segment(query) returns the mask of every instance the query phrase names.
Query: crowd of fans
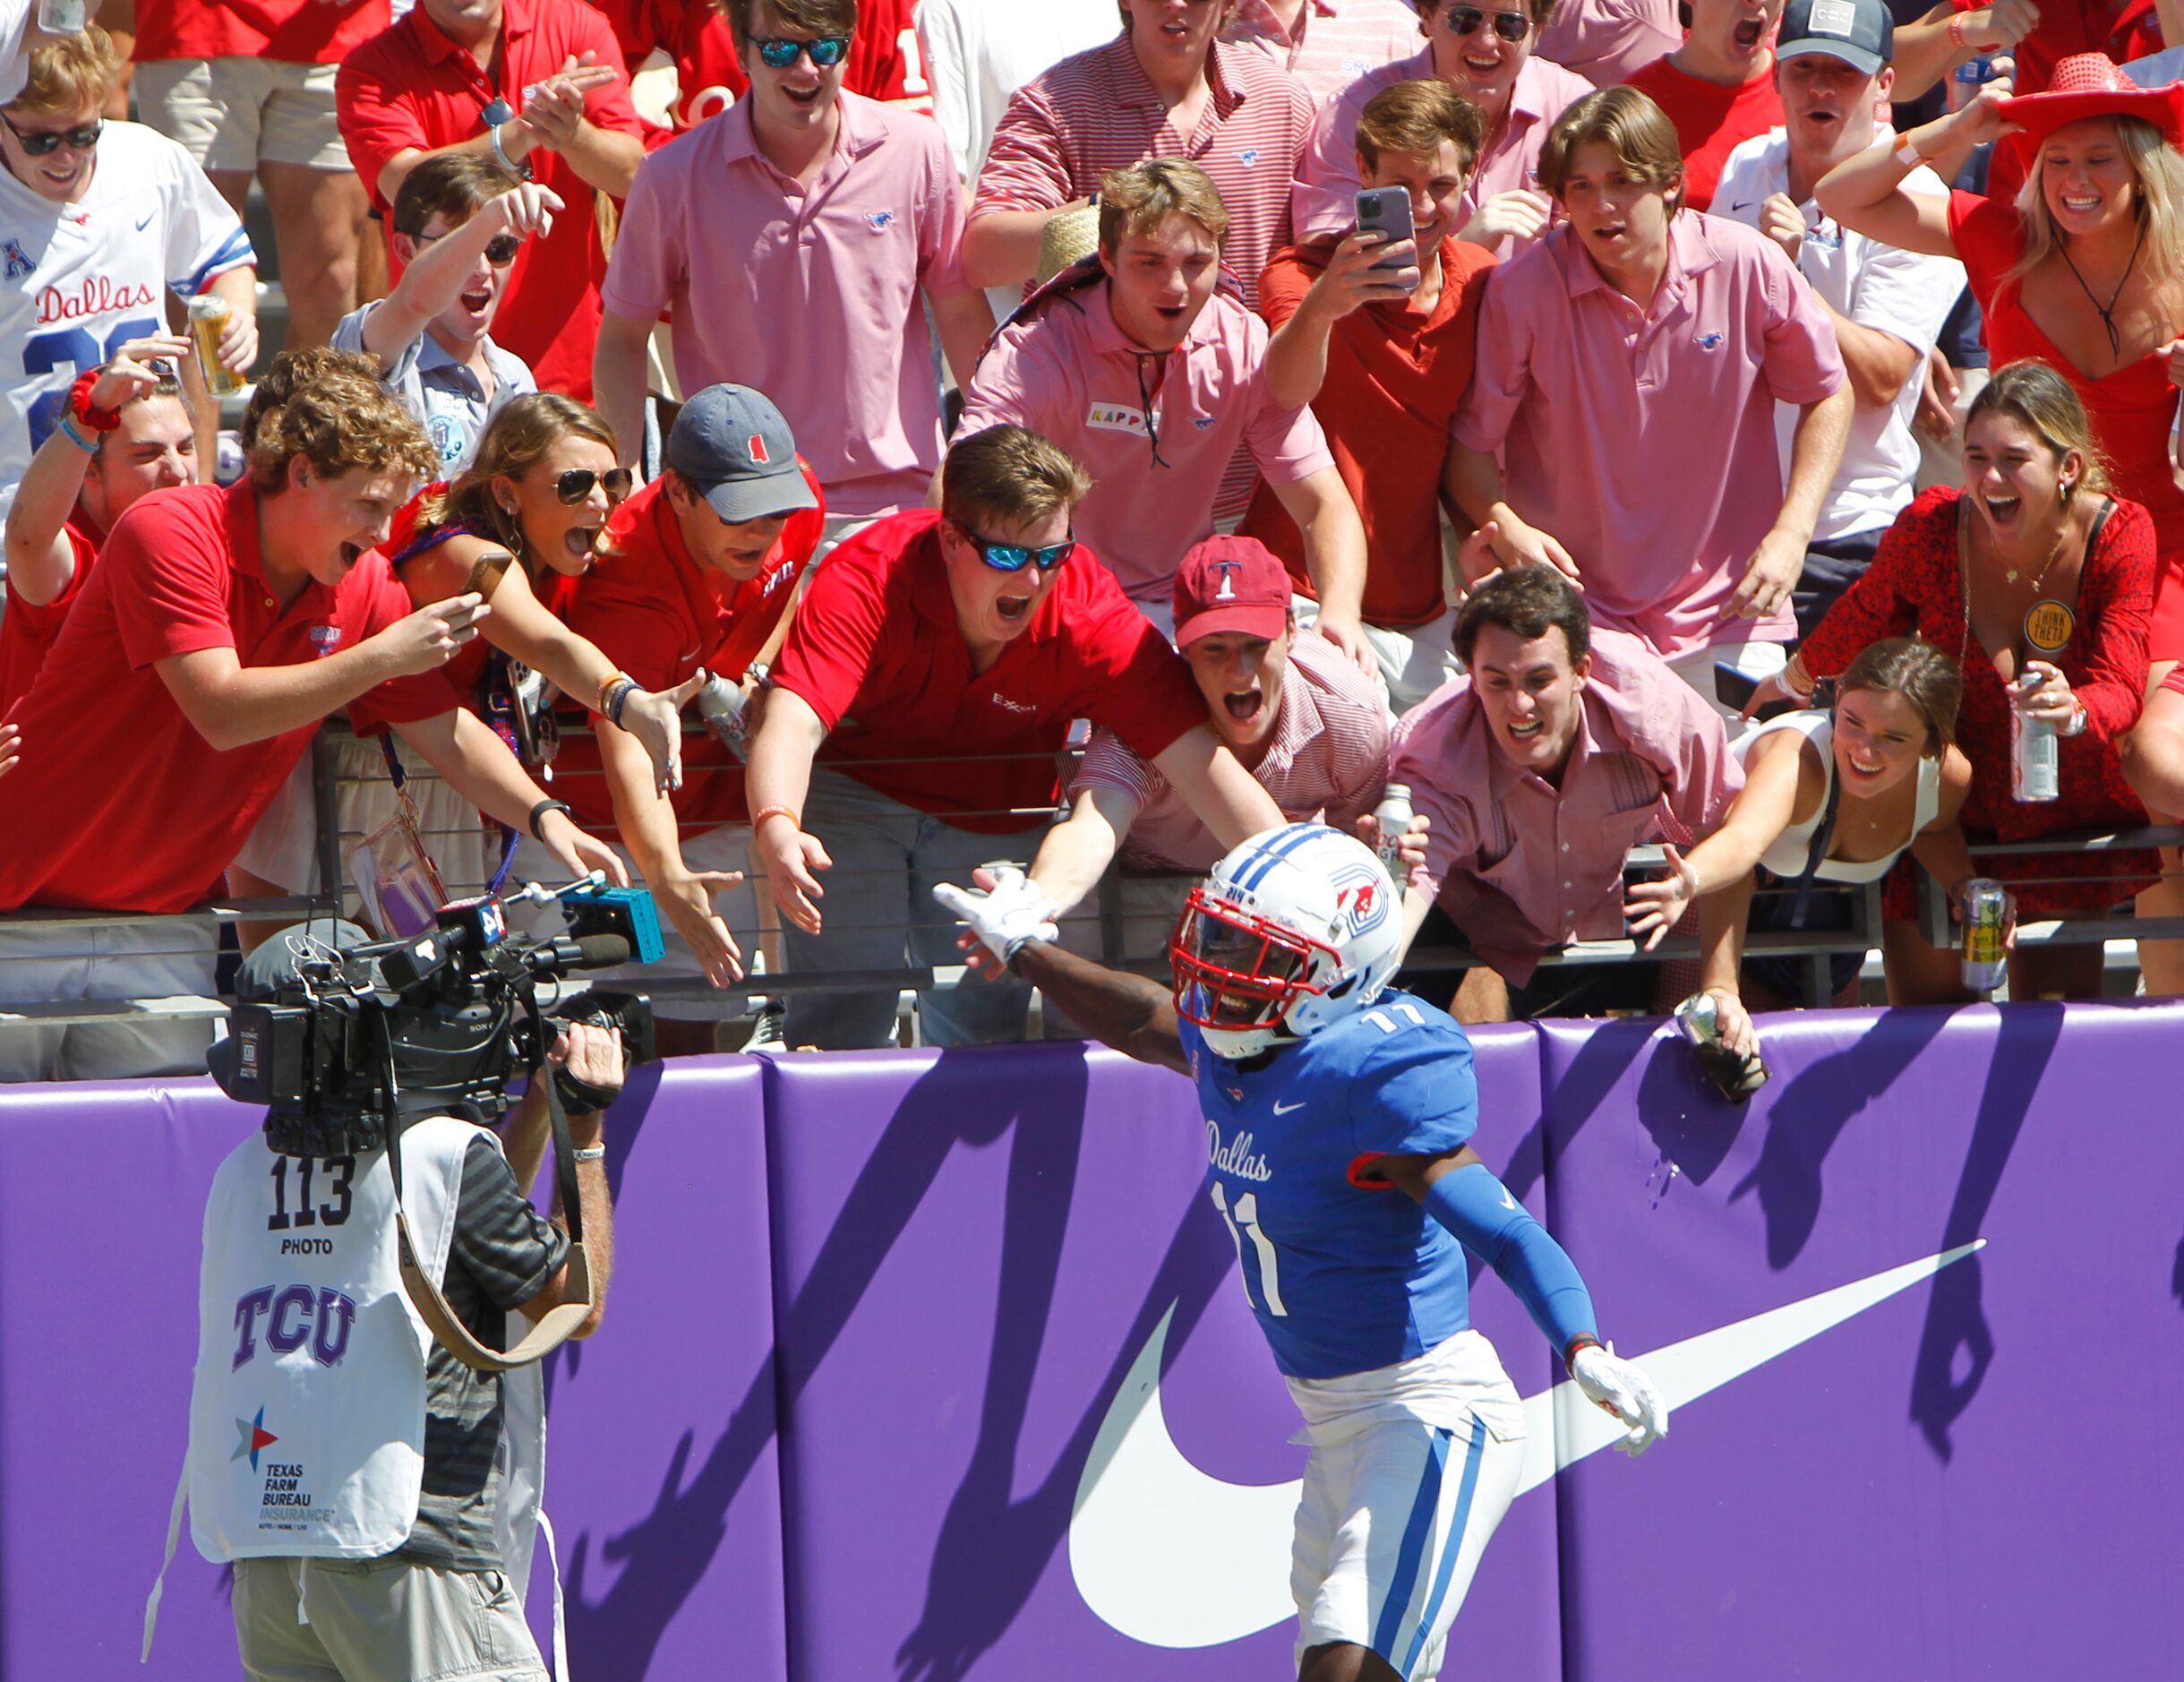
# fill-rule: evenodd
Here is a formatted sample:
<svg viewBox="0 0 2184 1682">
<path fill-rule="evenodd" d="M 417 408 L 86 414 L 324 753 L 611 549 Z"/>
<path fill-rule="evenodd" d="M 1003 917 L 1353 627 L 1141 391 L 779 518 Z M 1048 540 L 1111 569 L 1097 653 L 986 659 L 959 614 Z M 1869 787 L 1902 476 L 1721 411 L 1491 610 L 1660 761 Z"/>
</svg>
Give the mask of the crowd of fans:
<svg viewBox="0 0 2184 1682">
<path fill-rule="evenodd" d="M 2184 807 L 2184 491 L 2173 445 L 2184 361 L 2184 87 L 2140 88 L 2119 65 L 2164 47 L 2154 12 L 2103 0 L 1953 0 L 1899 15 L 1870 0 L 112 0 L 81 34 L 51 36 L 0 0 L 0 479 L 8 574 L 0 652 L 0 911 L 114 914 L 0 924 L 0 1005 L 211 992 L 215 937 L 178 914 L 210 894 L 330 894 L 306 749 L 322 720 L 347 714 L 339 819 L 351 888 L 382 930 L 457 882 L 606 873 L 651 888 L 671 939 L 661 969 L 730 986 L 758 970 L 862 982 L 783 994 L 789 1046 L 888 1043 L 900 966 L 964 961 L 932 888 L 973 882 L 1089 950 L 1100 884 L 1118 863 L 1126 958 L 1156 964 L 1186 876 L 1276 822 L 1319 817 L 1388 849 L 1419 948 L 1461 954 L 1463 1020 L 1673 1005 L 1690 977 L 1658 963 L 1542 964 L 1573 941 L 1692 932 L 1727 1034 L 1748 1043 L 1748 1009 L 1850 998 L 1860 954 L 1829 976 L 1743 953 L 1748 930 L 1842 928 L 1843 885 L 1883 881 L 1888 995 L 1901 1003 L 1968 998 L 1954 950 L 1928 943 L 1913 888 L 2002 878 L 2026 919 L 2184 913 L 2173 849 L 1972 855 L 1971 845 L 2171 821 Z M 0 1028 L 0 1079 L 200 1068 L 207 1026 L 152 1020 Z M 965 983 L 920 997 L 929 1043 L 1021 1038 L 1030 990 L 976 954 Z M 2097 994 L 2100 944 L 2034 945 L 2012 959 L 2016 996 Z M 669 1048 L 713 1049 L 718 1014 L 687 994 Z M 2143 941 L 2149 991 L 2184 991 L 2178 942 Z M 259 268 L 276 256 L 285 330 L 261 347 Z M 241 219 L 255 180 L 278 251 L 257 253 Z M 1629 852 L 1665 843 L 1659 874 L 1625 880 Z"/>
</svg>

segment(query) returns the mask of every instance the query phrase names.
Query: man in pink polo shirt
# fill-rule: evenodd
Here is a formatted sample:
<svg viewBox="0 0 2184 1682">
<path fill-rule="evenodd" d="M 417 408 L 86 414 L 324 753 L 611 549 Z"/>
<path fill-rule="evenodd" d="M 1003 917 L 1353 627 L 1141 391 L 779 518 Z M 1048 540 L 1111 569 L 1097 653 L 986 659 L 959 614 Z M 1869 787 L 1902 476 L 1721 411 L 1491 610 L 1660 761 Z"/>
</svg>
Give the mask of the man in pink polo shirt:
<svg viewBox="0 0 2184 1682">
<path fill-rule="evenodd" d="M 1491 538 L 1501 562 L 1551 563 L 1581 580 L 1593 622 L 1639 636 L 1709 699 L 1717 661 L 1764 679 L 1784 665 L 1782 643 L 1795 635 L 1790 597 L 1847 438 L 1853 399 L 1829 315 L 1778 245 L 1752 229 L 1680 209 L 1683 168 L 1672 124 L 1644 94 L 1622 87 L 1592 93 L 1556 121 L 1542 156 L 1542 174 L 1569 219 L 1531 251 L 1496 271 L 1482 306 L 1473 379 L 1453 427 L 1450 496 Z M 1786 492 L 1774 424 L 1777 401 L 1799 407 Z"/>
<path fill-rule="evenodd" d="M 1486 139 L 1461 201 L 1458 238 L 1484 245 L 1506 260 L 1537 239 L 1549 223 L 1552 206 L 1538 184 L 1538 158 L 1549 126 L 1564 107 L 1593 90 L 1584 78 L 1536 56 L 1538 32 L 1554 0 L 1490 0 L 1489 10 L 1463 0 L 1417 0 L 1420 31 L 1428 39 L 1424 51 L 1359 79 L 1320 110 L 1292 190 L 1292 215 L 1298 240 L 1340 237 L 1356 224 L 1358 177 L 1356 132 L 1364 107 L 1383 90 L 1405 81 L 1435 79 L 1448 83 L 1482 109 Z"/>
<path fill-rule="evenodd" d="M 1502 571 L 1473 592 L 1460 611 L 1455 640 L 1469 676 L 1454 680 L 1396 725 L 1388 777 L 1409 787 L 1414 811 L 1426 820 L 1424 862 L 1409 873 L 1404 905 L 1408 941 L 1437 902 L 1486 966 L 1469 971 L 1452 1009 L 1467 1023 L 1649 1006 L 1654 965 L 1560 965 L 1534 975 L 1540 958 L 1577 940 L 1613 940 L 1623 935 L 1623 862 L 1630 847 L 1663 838 L 1685 845 L 1717 821 L 1744 780 L 1720 718 L 1634 639 L 1590 626 L 1583 598 L 1562 574 L 1546 567 Z"/>
<path fill-rule="evenodd" d="M 1178 571 L 1172 588 L 1177 639 L 1217 735 L 1290 821 L 1315 820 L 1347 830 L 1378 803 L 1385 784 L 1390 724 L 1376 689 L 1338 648 L 1294 623 L 1288 571 L 1279 559 L 1254 538 L 1218 536 L 1194 547 Z M 1126 865 L 1140 871 L 1188 872 L 1187 878 L 1121 883 L 1126 959 L 1158 957 L 1188 891 L 1222 855 L 1226 847 L 1158 770 L 1111 730 L 1094 734 L 1071 787 L 1070 818 L 1047 833 L 1029 877 L 1063 911 L 1075 905 L 1094 888 L 1118 851 Z"/>
<path fill-rule="evenodd" d="M 964 212 L 954 162 L 935 123 L 844 90 L 846 59 L 832 46 L 855 30 L 855 0 L 801 0 L 793 28 L 765 0 L 731 0 L 726 11 L 752 85 L 732 107 L 649 157 L 631 190 L 606 283 L 595 375 L 599 407 L 633 465 L 642 444 L 647 341 L 658 317 L 672 307 L 675 373 L 685 392 L 731 382 L 767 390 L 790 423 L 825 491 L 829 545 L 873 519 L 921 503 L 943 451 L 939 401 L 922 294 L 956 379 L 966 382 L 993 324 L 984 296 L 964 285 L 956 260 Z"/>
<path fill-rule="evenodd" d="M 1417 40 L 1417 20 L 1406 0 L 1238 0 L 1222 39 L 1228 42 L 1255 46 L 1288 71 L 1305 89 L 1315 107 L 1333 97 L 1361 75 L 1412 55 Z"/>
<path fill-rule="evenodd" d="M 1257 278 L 1272 253 L 1290 237 L 1288 183 L 1312 125 L 1312 100 L 1301 85 L 1258 48 L 1217 39 L 1229 8 L 1223 0 L 1131 0 L 1121 7 L 1125 32 L 1109 45 L 1066 59 L 1016 90 L 996 132 L 978 183 L 963 255 L 966 272 L 981 286 L 1022 285 L 1034 278 L 1046 225 L 1056 212 L 1084 206 L 1107 175 L 1149 158 L 1189 159 L 1211 176 L 1229 210 L 1232 232 L 1224 255 L 1254 302 Z"/>
<path fill-rule="evenodd" d="M 886 971 L 903 963 L 955 963 L 955 924 L 932 904 L 930 888 L 998 855 L 1028 859 L 1058 798 L 1055 759 L 1074 718 L 1089 717 L 1152 762 L 1227 846 L 1281 820 L 1273 802 L 1219 742 L 1187 668 L 1073 534 L 1073 516 L 1089 485 L 1083 468 L 1054 443 L 1016 426 L 1000 426 L 959 440 L 944 468 L 940 506 L 886 519 L 838 548 L 815 575 L 773 671 L 746 777 L 755 848 L 782 915 L 790 971 Z M 1029 989 L 1016 983 L 925 991 L 919 1004 L 927 1043 L 982 1043 L 1022 1039 Z M 785 1041 L 835 1049 L 884 1045 L 894 1034 L 897 988 L 790 998 Z M 831 739 L 842 768 L 812 761 Z"/>
<path fill-rule="evenodd" d="M 1279 406 L 1268 387 L 1266 325 L 1219 286 L 1228 219 L 1211 179 L 1193 164 L 1154 159 L 1108 176 L 1102 187 L 1098 271 L 1085 265 L 1058 279 L 1024 315 L 998 335 L 968 392 L 962 433 L 1012 422 L 1052 438 L 1086 466 L 1095 485 L 1078 514 L 1078 533 L 1114 570 L 1129 596 L 1166 632 L 1173 575 L 1186 551 L 1215 530 L 1217 485 L 1242 447 L 1303 532 L 1306 565 L 1320 596 L 1322 632 L 1370 671 L 1372 657 L 1359 619 L 1366 560 L 1362 525 L 1309 408 Z"/>
<path fill-rule="evenodd" d="M 1786 0 L 1682 0 L 1690 31 L 1680 47 L 1629 77 L 1628 85 L 1651 97 L 1674 124 L 1686 168 L 1685 206 L 1702 211 L 1710 208 L 1726 156 L 1744 141 L 1768 133 L 1784 122 L 1782 104 L 1772 77 L 1773 41 Z"/>
</svg>

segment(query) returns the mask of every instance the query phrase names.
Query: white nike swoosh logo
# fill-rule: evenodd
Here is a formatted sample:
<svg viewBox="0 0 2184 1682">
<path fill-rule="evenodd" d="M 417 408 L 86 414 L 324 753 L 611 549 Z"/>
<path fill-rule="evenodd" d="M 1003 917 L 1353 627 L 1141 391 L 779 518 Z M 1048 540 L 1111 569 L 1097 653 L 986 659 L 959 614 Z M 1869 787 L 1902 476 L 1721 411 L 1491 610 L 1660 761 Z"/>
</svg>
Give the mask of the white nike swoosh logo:
<svg viewBox="0 0 2184 1682">
<path fill-rule="evenodd" d="M 1502 1194 L 1502 1206 L 1513 1211 L 1520 1207 L 1505 1187 Z"/>
<path fill-rule="evenodd" d="M 1276 1100 L 1272 1106 L 1273 1112 L 1278 1115 L 1286 1114 L 1305 1107 L 1304 1101 L 1285 1104 Z"/>
<path fill-rule="evenodd" d="M 1070 1565 L 1078 1591 L 1089 1609 L 1120 1634 L 1151 1646 L 1195 1649 L 1236 1641 L 1296 1617 L 1289 1584 L 1293 1526 L 1302 1480 L 1270 1486 L 1234 1485 L 1203 1473 L 1178 1450 L 1167 1429 L 1159 1395 L 1159 1377 L 1173 1305 L 1151 1334 L 1109 1408 L 1080 1480 L 1069 1531 Z M 1985 1246 L 1983 1239 L 1636 1356 L 1675 1411 L 1904 1291 Z M 1529 1444 L 1516 1493 L 1520 1496 L 1550 1481 L 1559 1471 L 1622 1439 L 1623 1429 L 1568 1381 L 1524 1399 Z"/>
</svg>

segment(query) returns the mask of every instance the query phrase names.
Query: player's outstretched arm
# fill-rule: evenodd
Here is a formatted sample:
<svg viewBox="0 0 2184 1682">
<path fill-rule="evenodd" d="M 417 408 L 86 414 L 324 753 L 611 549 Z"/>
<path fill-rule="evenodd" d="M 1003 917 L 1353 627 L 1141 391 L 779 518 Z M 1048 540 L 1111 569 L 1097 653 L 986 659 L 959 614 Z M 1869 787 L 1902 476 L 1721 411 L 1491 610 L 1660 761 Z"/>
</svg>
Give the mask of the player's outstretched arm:
<svg viewBox="0 0 2184 1682">
<path fill-rule="evenodd" d="M 981 867 L 972 876 L 979 892 L 942 882 L 934 888 L 936 901 L 970 925 L 960 944 L 983 947 L 1002 965 L 1032 983 L 1098 1040 L 1136 1059 L 1189 1074 L 1172 997 L 1156 983 L 1083 959 L 1058 948 L 1053 905 L 1019 871 L 992 871 Z"/>
<path fill-rule="evenodd" d="M 1493 1268 L 1515 1294 L 1564 1360 L 1566 1367 L 1587 1397 L 1615 1417 L 1627 1430 L 1622 1451 L 1635 1455 L 1666 1433 L 1668 1406 L 1649 1377 L 1633 1363 L 1621 1360 L 1601 1344 L 1590 1296 L 1572 1259 L 1468 1146 L 1439 1156 L 1392 1155 L 1380 1158 L 1374 1170 L 1419 1202 L 1437 1222 Z"/>
</svg>

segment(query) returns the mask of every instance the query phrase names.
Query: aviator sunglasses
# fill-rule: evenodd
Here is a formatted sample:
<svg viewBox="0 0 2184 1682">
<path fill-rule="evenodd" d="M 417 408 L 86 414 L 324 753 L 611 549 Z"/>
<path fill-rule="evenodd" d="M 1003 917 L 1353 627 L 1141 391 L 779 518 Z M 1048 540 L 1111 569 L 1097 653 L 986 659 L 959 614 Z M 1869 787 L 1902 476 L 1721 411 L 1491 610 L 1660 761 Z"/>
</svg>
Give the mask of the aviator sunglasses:
<svg viewBox="0 0 2184 1682">
<path fill-rule="evenodd" d="M 1014 573 L 1033 563 L 1041 572 L 1055 570 L 1070 559 L 1077 545 L 1073 534 L 1062 542 L 1041 547 L 1000 543 L 984 537 L 965 527 L 957 528 L 985 564 L 998 571 Z"/>
<path fill-rule="evenodd" d="M 103 118 L 81 127 L 62 132 L 46 132 L 26 134 L 11 121 L 0 114 L 0 123 L 4 123 L 29 157 L 42 157 L 51 154 L 64 144 L 76 151 L 90 151 L 98 144 L 103 128 Z"/>
<path fill-rule="evenodd" d="M 816 69 L 832 68 L 844 58 L 850 44 L 850 37 L 843 36 L 805 40 L 779 39 L 759 39 L 753 43 L 765 64 L 773 69 L 784 70 L 793 65 L 800 54 L 808 55 Z"/>
<path fill-rule="evenodd" d="M 590 469 L 570 469 L 560 474 L 554 483 L 557 500 L 565 506 L 576 506 L 589 495 L 595 483 L 603 485 L 610 500 L 618 502 L 629 494 L 633 482 L 632 470 L 627 468 L 618 467 L 602 474 Z"/>
<path fill-rule="evenodd" d="M 491 238 L 484 249 L 484 255 L 490 265 L 495 268 L 505 268 L 510 264 L 519 250 L 522 243 L 520 236 L 504 232 Z M 421 245 L 449 236 L 445 233 L 411 236 L 415 243 Z"/>
<path fill-rule="evenodd" d="M 1513 44 L 1524 40 L 1532 28 L 1530 15 L 1522 13 L 1499 12 L 1490 15 L 1494 31 L 1504 41 Z M 1460 37 L 1469 36 L 1476 32 L 1489 15 L 1477 6 L 1458 5 L 1450 9 L 1445 17 L 1445 24 L 1450 32 Z"/>
</svg>

